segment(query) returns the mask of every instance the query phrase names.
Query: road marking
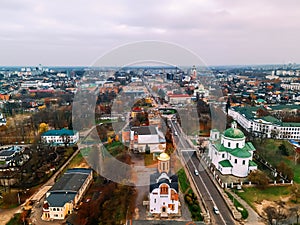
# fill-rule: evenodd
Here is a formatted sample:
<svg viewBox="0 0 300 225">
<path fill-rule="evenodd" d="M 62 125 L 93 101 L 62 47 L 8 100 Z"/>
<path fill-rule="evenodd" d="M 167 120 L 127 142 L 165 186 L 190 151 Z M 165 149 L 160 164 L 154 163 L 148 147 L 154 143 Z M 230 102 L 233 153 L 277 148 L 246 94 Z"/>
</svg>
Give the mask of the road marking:
<svg viewBox="0 0 300 225">
<path fill-rule="evenodd" d="M 198 176 L 202 183 L 205 189 L 209 196 L 211 201 L 212 201 L 215 206 L 216 206 L 216 204 L 207 188 L 201 176 L 200 177 L 200 173 L 199 176 Z M 199 170 L 200 169 L 196 167 L 191 157 L 191 160 L 190 160 L 194 168 Z M 221 213 L 219 215 L 224 224 L 226 225 L 226 223 Z"/>
</svg>

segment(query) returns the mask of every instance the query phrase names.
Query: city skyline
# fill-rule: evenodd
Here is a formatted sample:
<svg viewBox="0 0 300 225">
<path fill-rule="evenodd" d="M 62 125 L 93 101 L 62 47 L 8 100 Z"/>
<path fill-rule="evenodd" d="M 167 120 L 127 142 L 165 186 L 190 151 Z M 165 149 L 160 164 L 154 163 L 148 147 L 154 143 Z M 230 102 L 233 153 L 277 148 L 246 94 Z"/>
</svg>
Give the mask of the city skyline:
<svg viewBox="0 0 300 225">
<path fill-rule="evenodd" d="M 15 65 L 28 66 L 41 64 L 47 66 L 55 65 L 90 66 L 100 57 L 111 50 L 128 43 L 147 40 L 154 40 L 174 43 L 193 51 L 208 65 L 274 64 L 300 63 L 300 55 L 297 41 L 300 37 L 300 33 L 297 30 L 300 25 L 299 1 L 291 0 L 285 2 L 279 1 L 260 1 L 242 2 L 218 0 L 185 1 L 181 3 L 177 1 L 170 0 L 162 2 L 145 1 L 141 2 L 119 1 L 110 2 L 106 1 L 91 1 L 87 3 L 80 0 L 72 1 L 62 1 L 37 2 L 32 0 L 22 1 L 16 0 L 12 1 L 2 1 L 0 26 L 2 31 L 0 35 L 1 42 L 0 65 L 5 66 L 11 66 Z"/>
</svg>

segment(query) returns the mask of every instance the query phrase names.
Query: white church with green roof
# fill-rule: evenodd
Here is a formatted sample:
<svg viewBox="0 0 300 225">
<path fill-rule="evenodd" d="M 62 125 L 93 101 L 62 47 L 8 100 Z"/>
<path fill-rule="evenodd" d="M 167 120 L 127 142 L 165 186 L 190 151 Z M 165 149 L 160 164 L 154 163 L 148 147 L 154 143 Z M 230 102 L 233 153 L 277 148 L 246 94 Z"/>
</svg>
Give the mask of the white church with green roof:
<svg viewBox="0 0 300 225">
<path fill-rule="evenodd" d="M 226 129 L 222 134 L 216 129 L 212 129 L 210 133 L 209 150 L 208 155 L 213 165 L 219 170 L 221 174 L 226 175 L 232 175 L 238 177 L 246 177 L 253 170 L 257 169 L 256 163 L 252 161 L 253 155 L 255 148 L 251 142 L 246 142 L 245 140 L 246 138 L 244 134 L 241 130 L 237 128 L 237 124 L 235 121 L 231 124 L 231 128 Z"/>
</svg>

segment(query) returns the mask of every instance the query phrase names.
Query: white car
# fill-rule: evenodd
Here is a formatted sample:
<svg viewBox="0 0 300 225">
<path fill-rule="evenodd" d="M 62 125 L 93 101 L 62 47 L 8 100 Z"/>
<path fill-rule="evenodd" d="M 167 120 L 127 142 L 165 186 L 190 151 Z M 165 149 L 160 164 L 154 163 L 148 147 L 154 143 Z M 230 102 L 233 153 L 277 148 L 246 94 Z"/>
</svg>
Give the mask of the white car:
<svg viewBox="0 0 300 225">
<path fill-rule="evenodd" d="M 194 172 L 196 176 L 199 176 L 199 173 L 197 169 L 196 168 Z"/>
<path fill-rule="evenodd" d="M 220 214 L 219 210 L 218 210 L 217 206 L 213 206 L 213 209 L 214 213 L 218 215 L 219 214 Z"/>
</svg>

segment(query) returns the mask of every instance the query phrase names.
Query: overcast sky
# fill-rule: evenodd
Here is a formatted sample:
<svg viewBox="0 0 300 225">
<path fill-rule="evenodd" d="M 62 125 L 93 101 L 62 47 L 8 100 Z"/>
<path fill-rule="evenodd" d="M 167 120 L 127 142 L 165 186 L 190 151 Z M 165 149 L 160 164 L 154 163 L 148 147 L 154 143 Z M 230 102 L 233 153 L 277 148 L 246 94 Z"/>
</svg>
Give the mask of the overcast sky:
<svg viewBox="0 0 300 225">
<path fill-rule="evenodd" d="M 95 0 L 0 0 L 0 65 L 92 65 L 95 60 L 112 49 L 130 42 L 148 40 L 159 40 L 175 43 L 185 47 L 200 56 L 209 65 L 287 63 L 291 62 L 300 63 L 300 0 L 253 0 L 249 1 L 235 0 L 162 0 L 158 1 L 138 0 L 113 0 L 107 1 Z"/>
</svg>

